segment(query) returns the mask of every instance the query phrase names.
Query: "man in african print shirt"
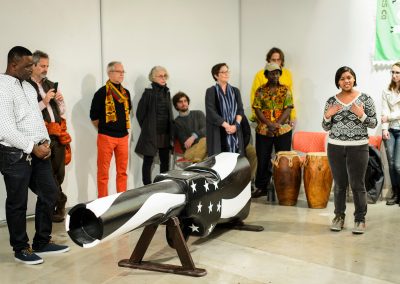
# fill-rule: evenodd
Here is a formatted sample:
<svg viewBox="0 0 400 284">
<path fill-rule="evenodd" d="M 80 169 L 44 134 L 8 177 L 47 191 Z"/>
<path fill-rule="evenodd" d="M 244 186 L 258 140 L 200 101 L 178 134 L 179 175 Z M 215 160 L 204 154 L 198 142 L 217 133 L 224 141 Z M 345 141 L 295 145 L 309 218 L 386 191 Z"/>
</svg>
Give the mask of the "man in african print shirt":
<svg viewBox="0 0 400 284">
<path fill-rule="evenodd" d="M 288 87 L 279 83 L 279 77 L 282 72 L 280 67 L 275 63 L 267 63 L 265 68 L 264 75 L 269 81 L 257 89 L 252 107 L 254 108 L 257 117 L 256 138 L 256 150 L 258 162 L 255 184 L 256 189 L 251 196 L 255 198 L 266 194 L 267 187 L 271 178 L 271 155 L 274 146 L 275 152 L 284 151 L 289 151 L 291 147 L 292 130 L 289 119 L 291 111 L 294 108 L 292 95 Z"/>
</svg>

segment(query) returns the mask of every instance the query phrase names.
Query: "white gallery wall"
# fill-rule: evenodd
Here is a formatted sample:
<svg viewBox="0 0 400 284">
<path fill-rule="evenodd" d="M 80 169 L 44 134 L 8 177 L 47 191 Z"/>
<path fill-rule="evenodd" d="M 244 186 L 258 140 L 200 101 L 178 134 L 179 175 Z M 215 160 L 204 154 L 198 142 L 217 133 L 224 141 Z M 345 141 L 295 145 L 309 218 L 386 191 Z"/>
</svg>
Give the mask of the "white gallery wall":
<svg viewBox="0 0 400 284">
<path fill-rule="evenodd" d="M 7 51 L 15 45 L 22 45 L 32 50 L 40 49 L 49 53 L 50 61 L 49 78 L 60 82 L 59 86 L 65 97 L 67 105 L 67 122 L 72 138 L 72 163 L 66 167 L 66 179 L 62 187 L 68 196 L 67 207 L 97 198 L 96 180 L 97 134 L 89 119 L 90 104 L 95 91 L 102 86 L 107 78 L 105 71 L 107 63 L 114 60 L 122 61 L 125 66 L 126 74 L 124 85 L 130 90 L 133 102 L 133 112 L 136 113 L 136 106 L 144 89 L 149 83 L 147 76 L 153 65 L 163 65 L 168 69 L 171 78 L 168 84 L 173 95 L 180 90 L 192 97 L 193 107 L 204 109 L 204 96 L 206 88 L 214 83 L 210 72 L 213 65 L 222 61 L 227 62 L 232 68 L 232 83 L 239 86 L 239 1 L 226 0 L 222 1 L 188 1 L 170 0 L 166 1 L 126 0 L 91 0 L 87 1 L 69 0 L 36 0 L 28 1 L 18 0 L 12 1 L 0 0 L 0 33 L 2 38 L 0 49 L 0 72 L 5 72 Z M 133 151 L 140 131 L 137 120 L 133 118 L 131 137 L 128 188 L 141 186 L 141 169 L 142 159 Z M 5 219 L 4 205 L 6 193 L 2 177 L 0 183 L 0 221 Z M 113 160 L 110 172 L 109 193 L 115 193 L 115 168 Z M 34 205 L 33 193 L 30 197 L 29 212 L 33 213 Z M 154 168 L 154 174 L 158 173 L 158 164 Z"/>
<path fill-rule="evenodd" d="M 122 61 L 126 71 L 125 84 L 131 93 L 133 104 L 133 118 L 130 148 L 131 152 L 130 159 L 128 188 L 143 186 L 141 175 L 142 158 L 134 151 L 140 132 L 140 128 L 135 118 L 136 108 L 144 89 L 150 85 L 148 78 L 149 72 L 153 66 L 158 65 L 164 66 L 168 70 L 170 77 L 168 84 L 172 96 L 179 91 L 187 93 L 191 99 L 191 106 L 204 111 L 205 90 L 216 82 L 211 77 L 211 67 L 217 63 L 226 62 L 232 70 L 232 84 L 239 85 L 239 1 L 225 0 L 213 1 L 215 0 L 194 1 L 170 0 L 166 1 L 152 0 L 103 0 L 101 9 L 102 15 L 103 62 L 117 60 Z M 159 171 L 159 164 L 155 163 L 153 169 L 153 178 Z M 110 172 L 115 174 L 115 169 Z"/>
<path fill-rule="evenodd" d="M 90 104 L 94 91 L 102 84 L 100 34 L 100 4 L 98 0 L 87 0 L 83 1 L 75 0 L 32 0 L 28 1 L 20 0 L 0 0 L 0 33 L 1 37 L 0 52 L 0 72 L 4 73 L 6 69 L 7 53 L 14 45 L 23 45 L 32 51 L 39 49 L 48 53 L 50 57 L 50 66 L 48 75 L 51 80 L 57 81 L 66 101 L 68 130 L 72 137 L 72 148 L 73 154 L 71 164 L 67 166 L 65 180 L 62 186 L 69 198 L 68 205 L 75 204 L 78 200 L 82 201 L 95 198 L 96 170 L 96 155 L 95 148 L 96 142 L 93 128 L 88 118 Z M 0 220 L 5 218 L 4 208 L 6 192 L 2 177 L 0 179 Z M 34 212 L 35 195 L 30 194 L 28 210 L 30 214 Z"/>
<path fill-rule="evenodd" d="M 356 73 L 357 77 L 358 89 L 369 94 L 374 98 L 379 115 L 382 89 L 387 86 L 390 80 L 390 67 L 375 69 L 372 64 L 374 50 L 376 1 L 370 0 L 339 0 L 335 1 L 313 0 L 300 1 L 294 0 L 275 1 L 255 0 L 241 1 L 241 39 L 240 43 L 241 57 L 241 84 L 242 94 L 249 94 L 254 74 L 265 65 L 265 57 L 268 50 L 274 46 L 280 47 L 285 53 L 285 67 L 291 70 L 293 76 L 295 105 L 298 119 L 297 130 L 314 131 L 322 131 L 321 123 L 324 105 L 327 99 L 338 92 L 334 82 L 334 77 L 337 69 L 342 66 L 350 66 Z M 380 133 L 380 128 L 375 128 L 370 134 Z M 246 100 L 248 111 L 250 100 Z"/>
<path fill-rule="evenodd" d="M 337 92 L 334 83 L 334 74 L 338 67 L 348 64 L 357 72 L 359 89 L 373 95 L 380 115 L 380 93 L 390 80 L 388 68 L 375 69 L 372 65 L 375 25 L 375 0 L 338 0 L 334 1 L 314 0 L 285 0 L 281 1 L 263 0 L 108 0 L 29 0 L 0 0 L 0 72 L 5 72 L 7 51 L 15 45 L 23 45 L 32 50 L 40 49 L 50 54 L 49 78 L 59 82 L 67 104 L 67 120 L 72 139 L 73 161 L 67 168 L 63 188 L 69 198 L 67 206 L 94 199 L 97 195 L 96 182 L 96 132 L 89 119 L 90 104 L 94 92 L 104 84 L 106 79 L 105 67 L 109 61 L 118 60 L 123 62 L 126 72 L 124 85 L 131 91 L 133 106 L 133 119 L 131 135 L 128 188 L 141 186 L 141 169 L 142 159 L 134 151 L 140 130 L 134 115 L 136 107 L 144 88 L 148 85 L 147 75 L 154 65 L 166 66 L 170 74 L 169 86 L 172 95 L 179 91 L 185 91 L 191 98 L 191 108 L 204 110 L 204 96 L 206 88 L 214 83 L 210 74 L 211 67 L 218 62 L 227 62 L 231 70 L 231 83 L 241 89 L 245 109 L 249 114 L 249 93 L 254 74 L 265 65 L 265 52 L 274 45 L 283 49 L 286 55 L 286 65 L 293 73 L 295 101 L 298 117 L 297 130 L 322 131 L 320 124 L 323 106 L 327 98 Z M 5 219 L 4 204 L 6 194 L 2 177 L 0 183 L 0 220 Z M 110 168 L 109 193 L 115 192 L 115 165 Z M 29 207 L 32 213 L 33 204 L 31 199 Z M 157 163 L 154 168 L 154 174 L 158 172 Z"/>
</svg>

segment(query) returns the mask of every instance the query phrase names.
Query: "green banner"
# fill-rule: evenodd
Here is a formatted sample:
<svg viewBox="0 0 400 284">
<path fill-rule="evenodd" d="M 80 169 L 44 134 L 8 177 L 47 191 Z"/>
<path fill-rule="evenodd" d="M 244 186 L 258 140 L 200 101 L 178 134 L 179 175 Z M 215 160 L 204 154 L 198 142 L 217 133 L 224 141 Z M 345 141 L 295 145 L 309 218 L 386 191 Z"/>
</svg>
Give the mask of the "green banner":
<svg viewBox="0 0 400 284">
<path fill-rule="evenodd" d="M 377 63 L 387 63 L 391 62 L 400 61 L 400 0 L 377 0 L 376 34 L 375 47 L 375 52 L 374 61 Z"/>
</svg>

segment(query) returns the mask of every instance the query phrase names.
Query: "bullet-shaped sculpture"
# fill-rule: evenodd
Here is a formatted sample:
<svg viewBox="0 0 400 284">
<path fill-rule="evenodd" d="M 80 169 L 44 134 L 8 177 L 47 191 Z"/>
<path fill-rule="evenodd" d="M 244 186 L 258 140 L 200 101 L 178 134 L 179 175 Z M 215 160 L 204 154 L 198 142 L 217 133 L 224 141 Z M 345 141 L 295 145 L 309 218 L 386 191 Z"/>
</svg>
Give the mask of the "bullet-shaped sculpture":
<svg viewBox="0 0 400 284">
<path fill-rule="evenodd" d="M 183 170 L 173 170 L 157 176 L 153 184 L 98 199 L 86 204 L 78 204 L 69 211 L 66 220 L 66 229 L 71 239 L 77 244 L 84 247 L 91 247 L 99 243 L 141 227 L 153 224 L 161 224 L 173 216 L 178 216 L 182 225 L 183 232 L 188 235 L 206 236 L 211 233 L 217 224 L 246 219 L 250 209 L 251 190 L 250 185 L 250 169 L 247 159 L 234 153 L 222 153 L 211 157 L 204 161 L 190 166 Z"/>
</svg>

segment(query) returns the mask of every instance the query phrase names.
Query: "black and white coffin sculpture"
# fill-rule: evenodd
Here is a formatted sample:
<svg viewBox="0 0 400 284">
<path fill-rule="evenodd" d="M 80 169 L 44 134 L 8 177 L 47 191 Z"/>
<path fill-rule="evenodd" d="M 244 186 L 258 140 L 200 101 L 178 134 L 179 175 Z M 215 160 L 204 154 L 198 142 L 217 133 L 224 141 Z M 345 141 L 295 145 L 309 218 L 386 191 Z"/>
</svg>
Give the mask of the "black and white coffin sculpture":
<svg viewBox="0 0 400 284">
<path fill-rule="evenodd" d="M 186 236 L 193 235 L 204 237 L 210 234 L 217 224 L 240 221 L 246 218 L 249 214 L 251 197 L 250 174 L 250 168 L 247 159 L 234 153 L 223 153 L 211 157 L 204 161 L 190 166 L 183 170 L 173 170 L 157 176 L 154 183 L 146 186 L 101 198 L 85 204 L 78 204 L 69 211 L 66 220 L 66 229 L 71 239 L 77 244 L 85 248 L 92 247 L 99 243 L 144 226 L 163 223 L 172 217 L 177 216 L 181 224 L 182 231 Z"/>
</svg>

